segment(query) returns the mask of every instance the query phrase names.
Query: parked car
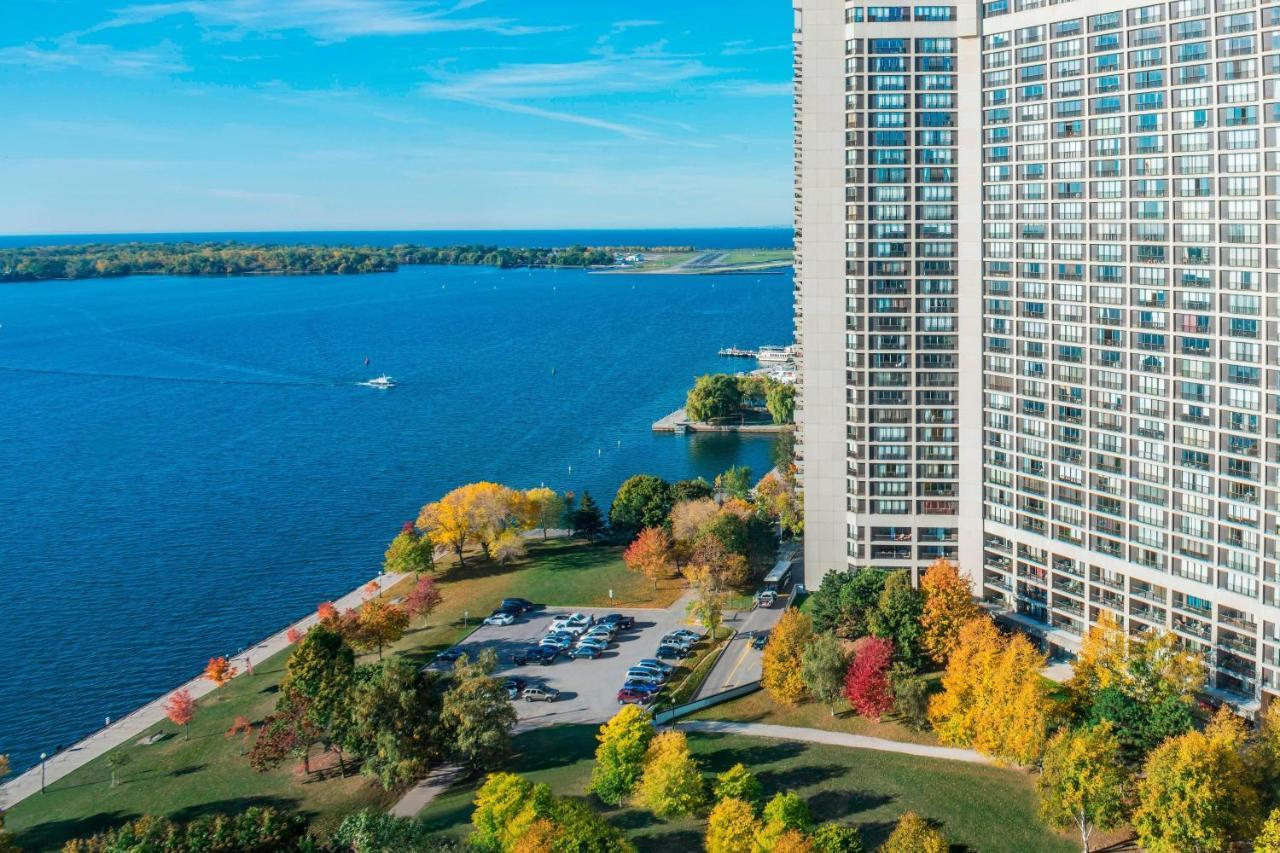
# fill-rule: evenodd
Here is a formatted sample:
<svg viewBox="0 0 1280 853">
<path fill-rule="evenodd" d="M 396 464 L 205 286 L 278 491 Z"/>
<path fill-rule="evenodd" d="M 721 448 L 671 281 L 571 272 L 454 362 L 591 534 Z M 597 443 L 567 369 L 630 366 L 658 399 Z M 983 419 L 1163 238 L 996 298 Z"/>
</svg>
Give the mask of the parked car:
<svg viewBox="0 0 1280 853">
<path fill-rule="evenodd" d="M 607 640 L 603 637 L 588 636 L 578 640 L 577 647 L 590 647 L 598 649 L 602 652 L 608 648 L 609 644 Z"/>
<path fill-rule="evenodd" d="M 661 637 L 660 643 L 664 645 L 669 645 L 678 646 L 688 651 L 693 647 L 694 642 L 682 636 L 671 634 Z"/>
<path fill-rule="evenodd" d="M 578 645 L 567 654 L 572 658 L 577 659 L 583 658 L 592 659 L 600 657 L 603 653 L 603 649 L 596 645 Z"/>
<path fill-rule="evenodd" d="M 625 677 L 628 682 L 635 681 L 656 685 L 660 685 L 662 681 L 661 677 L 652 671 L 636 668 L 632 668 L 627 671 Z"/>
<path fill-rule="evenodd" d="M 758 607 L 771 608 L 776 604 L 777 598 L 777 593 L 772 590 L 763 590 L 756 593 L 753 599 L 753 606 Z"/>
<path fill-rule="evenodd" d="M 634 627 L 635 621 L 633 617 L 615 613 L 611 613 L 601 618 L 598 622 L 602 624 L 609 624 L 616 625 L 619 630 L 627 630 Z"/>
<path fill-rule="evenodd" d="M 539 701 L 555 701 L 559 698 L 560 692 L 556 689 L 548 686 L 540 685 L 531 685 L 524 690 L 523 695 L 524 701 L 528 702 Z"/>
<path fill-rule="evenodd" d="M 551 626 L 552 630 L 574 630 L 579 633 L 584 632 L 594 624 L 594 620 L 592 616 L 578 612 L 565 616 L 559 617 L 553 621 Z"/>
<path fill-rule="evenodd" d="M 691 653 L 690 648 L 680 645 L 667 643 L 663 643 L 656 649 L 656 656 L 661 659 L 683 659 L 688 657 Z"/>
<path fill-rule="evenodd" d="M 608 636 L 612 640 L 618 632 L 616 626 L 610 624 L 598 623 L 586 631 L 588 636 L 593 635 L 603 635 Z"/>
<path fill-rule="evenodd" d="M 540 645 L 523 649 L 514 653 L 513 662 L 518 666 L 534 663 L 545 665 L 552 664 L 561 652 L 557 647 L 548 645 Z"/>
<path fill-rule="evenodd" d="M 751 642 L 751 648 L 758 650 L 763 649 L 767 643 L 770 632 L 766 630 L 763 630 L 756 633 Z"/>
<path fill-rule="evenodd" d="M 669 677 L 669 671 L 659 670 L 655 668 L 637 664 L 628 669 L 628 676 L 632 673 L 639 673 L 656 679 L 660 682 L 665 682 Z"/>
<path fill-rule="evenodd" d="M 669 677 L 674 671 L 674 667 L 655 658 L 646 658 L 637 662 L 637 665 L 651 668 L 660 672 Z"/>
<path fill-rule="evenodd" d="M 464 654 L 463 650 L 457 647 L 453 647 L 440 652 L 435 659 L 435 663 L 451 664 L 458 660 Z"/>
<path fill-rule="evenodd" d="M 513 701 L 520 697 L 520 696 L 529 684 L 526 680 L 516 677 L 509 677 L 504 684 L 509 699 Z"/>
<path fill-rule="evenodd" d="M 528 611 L 534 609 L 536 605 L 526 599 L 520 598 L 507 598 L 502 600 L 499 609 L 504 610 L 513 610 L 519 613 L 523 613 Z"/>
<path fill-rule="evenodd" d="M 541 642 L 549 642 L 562 649 L 566 649 L 573 645 L 576 641 L 578 637 L 567 631 L 557 631 L 546 634 Z"/>
<path fill-rule="evenodd" d="M 505 626 L 513 624 L 516 618 L 514 612 L 498 610 L 484 619 L 484 625 Z"/>
<path fill-rule="evenodd" d="M 633 704 L 646 705 L 654 699 L 653 695 L 645 692 L 633 690 L 624 687 L 617 692 L 617 700 L 619 705 Z"/>
<path fill-rule="evenodd" d="M 644 681 L 632 680 L 628 680 L 623 685 L 622 689 L 647 693 L 652 696 L 658 693 L 662 689 L 660 685 Z"/>
<path fill-rule="evenodd" d="M 687 639 L 689 643 L 696 643 L 702 640 L 706 635 L 702 633 L 688 629 L 683 628 L 670 632 L 670 636 L 679 637 Z"/>
</svg>

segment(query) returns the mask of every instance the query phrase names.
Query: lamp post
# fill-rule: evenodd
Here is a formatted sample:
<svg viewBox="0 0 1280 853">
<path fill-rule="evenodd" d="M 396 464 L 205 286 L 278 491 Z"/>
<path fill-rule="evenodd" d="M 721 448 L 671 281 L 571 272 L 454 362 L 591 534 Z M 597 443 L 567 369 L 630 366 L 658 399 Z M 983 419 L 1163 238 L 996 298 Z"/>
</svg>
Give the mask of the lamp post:
<svg viewBox="0 0 1280 853">
<path fill-rule="evenodd" d="M 45 766 L 47 755 L 44 751 L 40 754 L 41 766 L 41 794 L 45 793 Z"/>
</svg>

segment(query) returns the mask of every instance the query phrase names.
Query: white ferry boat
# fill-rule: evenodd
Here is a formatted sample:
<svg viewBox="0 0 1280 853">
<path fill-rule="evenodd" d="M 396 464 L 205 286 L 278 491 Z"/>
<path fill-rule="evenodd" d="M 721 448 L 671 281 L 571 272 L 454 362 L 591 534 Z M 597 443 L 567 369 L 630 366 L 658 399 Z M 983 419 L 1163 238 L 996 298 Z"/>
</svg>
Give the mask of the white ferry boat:
<svg viewBox="0 0 1280 853">
<path fill-rule="evenodd" d="M 769 364 L 780 364 L 789 362 L 794 359 L 794 346 L 761 346 L 758 351 L 756 357 L 759 362 Z"/>
</svg>

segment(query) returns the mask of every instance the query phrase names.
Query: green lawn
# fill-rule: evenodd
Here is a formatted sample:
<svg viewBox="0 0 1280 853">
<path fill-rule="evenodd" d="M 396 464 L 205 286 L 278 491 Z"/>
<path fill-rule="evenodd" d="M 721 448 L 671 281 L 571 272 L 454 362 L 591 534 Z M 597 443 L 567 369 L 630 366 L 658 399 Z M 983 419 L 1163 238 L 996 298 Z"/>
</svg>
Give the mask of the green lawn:
<svg viewBox="0 0 1280 853">
<path fill-rule="evenodd" d="M 150 730 L 170 735 L 152 747 L 131 743 L 118 748 L 130 754 L 130 763 L 119 772 L 123 784 L 112 790 L 105 755 L 49 786 L 47 793 L 29 798 L 6 813 L 6 828 L 17 834 L 17 843 L 27 851 L 56 849 L 68 838 L 87 834 L 144 814 L 159 814 L 186 820 L 209 812 L 233 812 L 255 804 L 299 810 L 311 817 L 319 831 L 330 829 L 344 816 L 368 806 L 386 807 L 396 798 L 358 776 L 303 780 L 291 765 L 262 775 L 251 770 L 241 752 L 241 742 L 223 737 L 238 714 L 257 722 L 273 710 L 286 652 L 256 666 L 254 675 L 233 679 L 214 700 L 201 701 L 188 743 L 166 722 Z M 677 581 L 664 581 L 655 594 L 651 582 L 626 570 L 619 547 L 564 540 L 532 543 L 528 559 L 508 567 L 493 566 L 470 558 L 466 567 L 447 567 L 438 578 L 444 602 L 425 622 L 416 623 L 392 650 L 422 661 L 466 635 L 503 597 L 518 596 L 555 606 L 608 606 L 611 587 L 618 605 L 665 607 L 684 590 Z M 387 594 L 403 594 L 408 585 Z"/>
<path fill-rule="evenodd" d="M 828 706 L 808 702 L 793 708 L 778 704 L 765 691 L 761 690 L 736 699 L 707 708 L 690 715 L 689 719 L 718 720 L 737 722 L 763 723 L 826 730 L 875 737 L 904 742 L 936 745 L 938 741 L 931 731 L 918 732 L 890 716 L 877 723 L 854 713 L 845 702 L 839 702 L 834 716 Z M 925 676 L 935 685 L 940 675 L 935 673 Z"/>
<path fill-rule="evenodd" d="M 1028 775 L 1017 771 L 885 753 L 741 736 L 690 733 L 690 745 L 708 773 L 720 772 L 741 760 L 757 773 L 769 794 L 792 789 L 806 798 L 817 819 L 857 824 L 870 850 L 881 844 L 902 812 L 913 810 L 939 823 L 953 845 L 984 853 L 1067 853 L 1078 848 L 1044 828 L 1036 817 L 1034 796 Z M 558 794 L 581 794 L 586 786 L 595 745 L 593 726 L 563 726 L 527 732 L 516 739 L 519 751 L 509 769 L 550 785 Z M 606 809 L 593 799 L 613 823 L 626 831 L 642 851 L 679 851 L 700 849 L 703 826 L 696 818 L 664 822 L 639 809 Z M 457 787 L 438 798 L 420 816 L 432 830 L 460 838 L 467 834 L 475 782 Z"/>
<path fill-rule="evenodd" d="M 791 262 L 793 258 L 793 249 L 732 249 L 727 251 L 717 264 L 722 266 L 760 264 L 764 263 Z"/>
</svg>

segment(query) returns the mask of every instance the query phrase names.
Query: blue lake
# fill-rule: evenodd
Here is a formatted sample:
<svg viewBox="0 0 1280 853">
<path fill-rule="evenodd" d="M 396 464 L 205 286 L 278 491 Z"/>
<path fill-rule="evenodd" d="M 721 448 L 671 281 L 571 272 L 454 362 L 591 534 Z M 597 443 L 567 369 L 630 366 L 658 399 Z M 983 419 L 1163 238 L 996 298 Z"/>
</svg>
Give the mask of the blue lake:
<svg viewBox="0 0 1280 853">
<path fill-rule="evenodd" d="M 654 435 L 649 424 L 678 406 L 695 374 L 748 366 L 717 357 L 719 346 L 790 342 L 792 276 L 617 276 L 568 271 L 409 267 L 393 274 L 342 277 L 150 278 L 0 286 L 0 573 L 6 598 L 0 621 L 0 753 L 10 752 L 17 770 L 191 677 L 214 654 L 232 653 L 373 575 L 387 540 L 427 502 L 459 483 L 481 479 L 592 492 L 606 506 L 618 484 L 632 473 L 710 477 L 734 463 L 767 470 L 773 441 L 765 437 Z M 356 384 L 385 371 L 401 384 L 381 392 Z"/>
</svg>

